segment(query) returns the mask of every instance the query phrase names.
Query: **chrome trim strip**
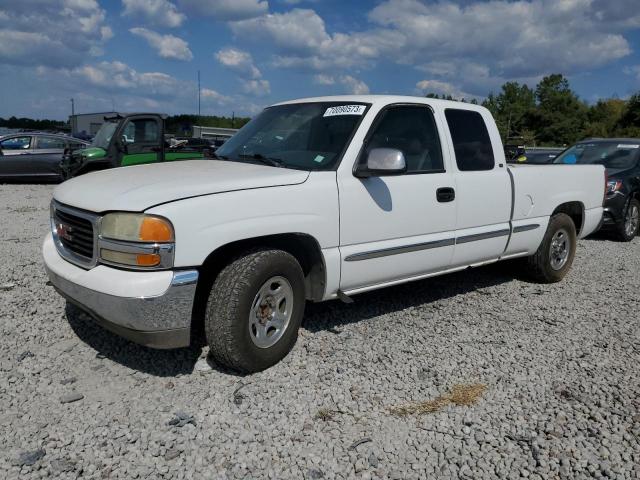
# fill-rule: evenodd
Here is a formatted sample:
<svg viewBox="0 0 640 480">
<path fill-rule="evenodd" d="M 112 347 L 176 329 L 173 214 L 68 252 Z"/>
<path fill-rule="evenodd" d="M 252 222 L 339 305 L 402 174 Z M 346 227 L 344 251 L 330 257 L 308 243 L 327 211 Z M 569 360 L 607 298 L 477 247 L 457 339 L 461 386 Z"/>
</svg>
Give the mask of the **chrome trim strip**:
<svg viewBox="0 0 640 480">
<path fill-rule="evenodd" d="M 171 284 L 171 285 L 175 286 L 179 286 L 195 284 L 197 283 L 199 276 L 199 272 L 196 270 L 189 270 L 187 271 L 178 271 L 174 272 L 173 278 Z"/>
<path fill-rule="evenodd" d="M 456 239 L 456 244 L 462 244 L 477 241 L 505 236 L 509 235 L 511 233 L 510 229 L 502 229 L 495 231 L 482 233 L 463 236 Z"/>
<path fill-rule="evenodd" d="M 451 246 L 455 244 L 454 238 L 446 239 L 399 247 L 395 247 L 367 252 L 353 254 L 346 257 L 344 261 L 359 261 L 388 256 L 406 253 L 447 246 Z"/>
<path fill-rule="evenodd" d="M 540 225 L 538 224 L 529 224 L 527 225 L 523 225 L 514 227 L 513 229 L 513 233 L 518 233 L 527 231 L 534 230 L 540 227 Z"/>
<path fill-rule="evenodd" d="M 175 247 L 173 243 L 140 243 L 130 242 L 108 239 L 98 236 L 98 249 L 99 247 L 98 257 L 101 264 L 117 266 L 133 270 L 156 270 L 160 268 L 169 268 L 173 267 Z M 103 259 L 101 253 L 102 248 L 119 252 L 138 254 L 160 254 L 160 264 L 152 267 L 141 267 L 133 265 L 116 263 Z"/>
<path fill-rule="evenodd" d="M 399 247 L 395 247 L 354 254 L 347 256 L 344 261 L 359 261 L 412 252 L 466 243 L 504 236 L 510 235 L 511 229 L 502 229 L 496 231 L 464 236 L 456 239 L 452 238 L 410 245 Z"/>
</svg>

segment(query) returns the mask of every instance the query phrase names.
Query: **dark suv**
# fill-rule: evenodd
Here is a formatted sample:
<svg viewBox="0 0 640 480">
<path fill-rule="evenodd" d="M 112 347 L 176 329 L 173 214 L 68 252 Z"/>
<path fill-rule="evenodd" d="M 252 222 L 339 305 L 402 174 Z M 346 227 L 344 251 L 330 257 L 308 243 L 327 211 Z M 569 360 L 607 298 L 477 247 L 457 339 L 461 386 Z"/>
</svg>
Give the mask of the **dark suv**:
<svg viewBox="0 0 640 480">
<path fill-rule="evenodd" d="M 603 229 L 613 230 L 621 241 L 631 241 L 638 232 L 640 221 L 640 139 L 622 139 L 591 139 L 580 142 L 566 150 L 555 159 L 553 163 L 560 164 L 600 164 L 605 166 L 608 177 L 604 207 Z"/>
</svg>

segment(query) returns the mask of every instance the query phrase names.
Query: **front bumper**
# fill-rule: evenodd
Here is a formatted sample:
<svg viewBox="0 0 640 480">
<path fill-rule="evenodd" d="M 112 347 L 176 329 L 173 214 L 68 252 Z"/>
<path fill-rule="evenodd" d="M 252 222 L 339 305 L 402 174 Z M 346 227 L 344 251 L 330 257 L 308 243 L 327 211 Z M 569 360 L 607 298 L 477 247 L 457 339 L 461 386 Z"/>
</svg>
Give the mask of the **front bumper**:
<svg viewBox="0 0 640 480">
<path fill-rule="evenodd" d="M 617 191 L 616 193 L 606 198 L 604 205 L 603 228 L 610 228 L 618 226 L 624 222 L 624 216 L 628 199 L 627 195 Z"/>
<path fill-rule="evenodd" d="M 135 272 L 119 270 L 104 266 L 98 266 L 90 270 L 84 270 L 62 259 L 55 248 L 51 235 L 47 235 L 43 247 L 43 255 L 47 273 L 52 284 L 62 296 L 92 316 L 98 324 L 124 338 L 149 347 L 165 349 L 189 346 L 191 339 L 191 325 L 193 308 L 198 276 L 197 270 L 149 272 Z"/>
</svg>

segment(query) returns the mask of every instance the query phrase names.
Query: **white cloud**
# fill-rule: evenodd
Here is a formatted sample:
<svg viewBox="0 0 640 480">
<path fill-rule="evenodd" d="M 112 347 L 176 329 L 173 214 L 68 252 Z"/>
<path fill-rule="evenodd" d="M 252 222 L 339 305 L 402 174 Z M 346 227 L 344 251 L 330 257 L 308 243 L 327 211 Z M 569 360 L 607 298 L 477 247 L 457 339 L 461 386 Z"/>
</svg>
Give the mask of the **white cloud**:
<svg viewBox="0 0 640 480">
<path fill-rule="evenodd" d="M 201 94 L 201 98 L 206 101 L 212 101 L 221 104 L 228 104 L 231 100 L 230 98 L 212 89 L 202 88 L 200 92 Z"/>
<path fill-rule="evenodd" d="M 22 0 L 18 2 L 12 2 L 9 8 L 3 9 L 0 19 L 0 63 L 16 65 L 40 65 L 69 67 L 82 63 L 88 56 L 99 55 L 104 44 L 113 34 L 106 22 L 106 13 L 99 6 L 95 0 Z"/>
<path fill-rule="evenodd" d="M 262 96 L 270 94 L 270 85 L 269 81 L 262 79 L 255 79 L 251 80 L 243 80 L 243 92 L 256 96 Z"/>
<path fill-rule="evenodd" d="M 324 74 L 318 74 L 313 77 L 313 82 L 319 85 L 330 86 L 338 84 L 344 87 L 346 93 L 357 95 L 365 95 L 370 93 L 368 85 L 361 80 L 349 75 L 343 75 L 335 76 Z"/>
<path fill-rule="evenodd" d="M 431 93 L 445 95 L 449 95 L 456 99 L 460 99 L 464 98 L 469 99 L 475 97 L 462 91 L 457 87 L 450 83 L 437 80 L 423 80 L 415 84 L 419 94 L 424 95 Z"/>
<path fill-rule="evenodd" d="M 195 13 L 212 17 L 221 20 L 229 21 L 232 20 L 239 20 L 256 17 L 264 14 L 268 12 L 269 6 L 268 1 L 264 0 L 180 0 L 180 4 L 185 8 Z"/>
<path fill-rule="evenodd" d="M 169 34 L 163 35 L 145 28 L 138 27 L 130 29 L 130 32 L 135 35 L 144 38 L 151 47 L 155 49 L 160 57 L 170 59 L 189 61 L 193 59 L 193 55 L 188 46 L 187 42 L 180 38 Z"/>
<path fill-rule="evenodd" d="M 252 56 L 247 52 L 233 48 L 225 48 L 220 50 L 215 54 L 215 58 L 225 67 L 243 76 L 257 79 L 261 77 L 262 75 L 259 69 L 254 65 Z"/>
<path fill-rule="evenodd" d="M 184 14 L 178 11 L 176 5 L 167 0 L 122 0 L 124 7 L 123 15 L 139 19 L 140 17 L 147 22 L 157 26 L 173 28 L 181 26 L 187 17 Z"/>
<path fill-rule="evenodd" d="M 333 85 L 336 83 L 334 77 L 330 75 L 324 74 L 316 74 L 313 78 L 314 83 L 318 84 L 319 85 Z"/>
<path fill-rule="evenodd" d="M 255 65 L 252 57 L 248 52 L 229 47 L 219 50 L 214 56 L 226 68 L 236 73 L 240 78 L 243 91 L 248 94 L 255 96 L 264 96 L 270 94 L 271 90 L 269 81 L 262 78 L 262 73 Z"/>
<path fill-rule="evenodd" d="M 419 68 L 437 78 L 449 78 L 453 72 L 471 74 L 474 78 L 462 78 L 463 89 L 478 91 L 494 86 L 499 79 L 536 78 L 553 72 L 576 73 L 605 65 L 631 54 L 631 48 L 623 32 L 640 24 L 640 11 L 637 7 L 637 0 L 622 0 L 618 3 L 605 0 L 523 0 L 462 1 L 443 0 L 429 3 L 417 0 L 384 0 L 367 14 L 371 24 L 366 30 L 347 33 L 329 31 L 323 19 L 312 9 L 295 9 L 230 23 L 230 27 L 239 41 L 269 45 L 273 54 L 271 64 L 276 67 L 323 72 L 329 71 L 350 74 L 356 69 L 367 69 L 387 61 Z"/>
</svg>

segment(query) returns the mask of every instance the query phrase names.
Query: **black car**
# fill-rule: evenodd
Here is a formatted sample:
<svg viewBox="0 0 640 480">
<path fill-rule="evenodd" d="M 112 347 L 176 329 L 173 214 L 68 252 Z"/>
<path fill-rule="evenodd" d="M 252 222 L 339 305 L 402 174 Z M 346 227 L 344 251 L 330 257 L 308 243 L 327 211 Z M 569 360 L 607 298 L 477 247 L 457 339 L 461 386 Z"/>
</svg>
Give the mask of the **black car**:
<svg viewBox="0 0 640 480">
<path fill-rule="evenodd" d="M 553 161 L 557 164 L 600 164 L 605 166 L 608 178 L 604 206 L 603 229 L 613 231 L 621 241 L 630 241 L 637 235 L 640 223 L 640 139 L 619 138 L 617 139 L 591 139 L 580 142 L 566 150 Z"/>
<path fill-rule="evenodd" d="M 65 135 L 37 132 L 21 132 L 0 137 L 0 180 L 61 181 L 63 177 L 60 165 L 64 152 L 86 147 L 89 142 Z"/>
<path fill-rule="evenodd" d="M 553 162 L 554 160 L 563 150 L 562 148 L 522 148 L 510 160 L 506 160 L 510 163 L 543 164 L 548 164 Z"/>
<path fill-rule="evenodd" d="M 180 141 L 186 142 L 185 146 L 190 149 L 203 153 L 204 156 L 211 156 L 216 149 L 217 148 L 212 141 L 204 138 L 186 137 L 175 137 L 175 140 Z"/>
</svg>

